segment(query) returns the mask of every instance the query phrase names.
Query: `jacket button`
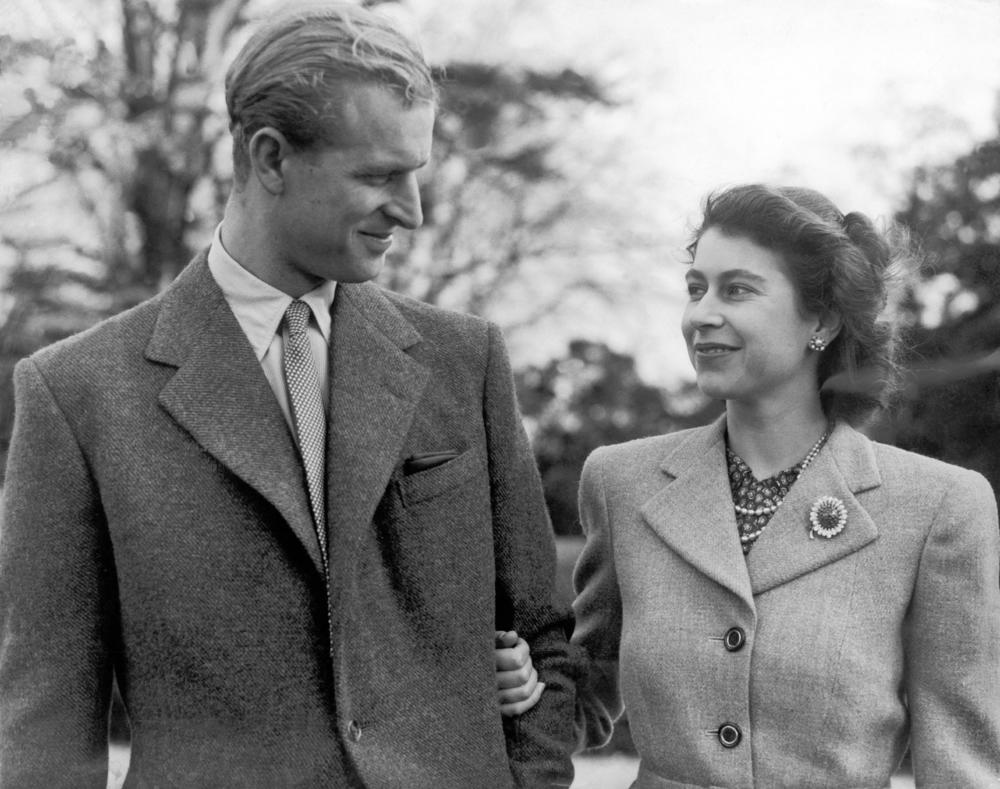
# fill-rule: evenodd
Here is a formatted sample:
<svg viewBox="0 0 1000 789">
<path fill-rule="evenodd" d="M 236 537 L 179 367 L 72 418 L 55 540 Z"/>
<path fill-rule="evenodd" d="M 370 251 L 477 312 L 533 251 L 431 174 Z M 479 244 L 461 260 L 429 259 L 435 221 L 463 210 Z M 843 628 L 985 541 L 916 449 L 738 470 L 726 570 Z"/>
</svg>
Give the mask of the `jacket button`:
<svg viewBox="0 0 1000 789">
<path fill-rule="evenodd" d="M 721 745 L 726 748 L 735 748 L 740 742 L 742 738 L 742 733 L 739 727 L 732 723 L 723 723 L 720 727 L 717 733 L 718 738 Z"/>
<path fill-rule="evenodd" d="M 732 652 L 738 651 L 746 644 L 746 635 L 744 630 L 739 627 L 733 627 L 726 631 L 724 638 L 724 644 L 727 651 Z"/>
<path fill-rule="evenodd" d="M 361 725 L 355 720 L 351 720 L 347 727 L 347 734 L 350 740 L 355 743 L 359 742 L 362 736 L 363 731 Z"/>
</svg>

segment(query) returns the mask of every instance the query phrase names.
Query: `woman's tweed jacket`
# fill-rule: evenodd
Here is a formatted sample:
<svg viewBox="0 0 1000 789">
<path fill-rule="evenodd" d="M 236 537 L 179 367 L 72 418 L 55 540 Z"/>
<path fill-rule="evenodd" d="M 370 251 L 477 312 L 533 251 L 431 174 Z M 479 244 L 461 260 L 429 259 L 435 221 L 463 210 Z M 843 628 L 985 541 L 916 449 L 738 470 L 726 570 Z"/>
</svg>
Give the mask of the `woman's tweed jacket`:
<svg viewBox="0 0 1000 789">
<path fill-rule="evenodd" d="M 727 476 L 723 417 L 710 426 L 599 449 L 586 461 L 581 486 L 581 515 L 588 540 L 576 566 L 575 641 L 588 649 L 594 664 L 589 687 L 581 689 L 577 709 L 580 734 L 596 745 L 624 706 L 642 762 L 636 786 L 651 789 L 705 786 L 739 789 L 884 787 L 910 742 L 917 786 L 945 789 L 996 789 L 1000 784 L 1000 540 L 994 495 L 981 475 L 871 441 L 842 423 L 793 488 L 747 557 L 741 553 Z M 849 517 L 844 532 L 830 539 L 809 537 L 811 505 L 825 495 L 842 501 Z"/>
</svg>

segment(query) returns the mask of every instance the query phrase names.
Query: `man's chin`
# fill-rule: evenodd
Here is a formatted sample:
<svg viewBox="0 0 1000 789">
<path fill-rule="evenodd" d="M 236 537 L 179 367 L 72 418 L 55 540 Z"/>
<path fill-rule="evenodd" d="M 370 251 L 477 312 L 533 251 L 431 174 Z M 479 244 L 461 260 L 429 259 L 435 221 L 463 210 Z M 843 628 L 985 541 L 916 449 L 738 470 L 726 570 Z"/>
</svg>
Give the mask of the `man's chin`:
<svg viewBox="0 0 1000 789">
<path fill-rule="evenodd" d="M 357 261 L 356 265 L 350 267 L 336 278 L 338 282 L 351 283 L 358 283 L 370 281 L 378 276 L 384 268 L 385 262 L 385 255 L 383 254 L 377 257 L 372 257 Z"/>
</svg>

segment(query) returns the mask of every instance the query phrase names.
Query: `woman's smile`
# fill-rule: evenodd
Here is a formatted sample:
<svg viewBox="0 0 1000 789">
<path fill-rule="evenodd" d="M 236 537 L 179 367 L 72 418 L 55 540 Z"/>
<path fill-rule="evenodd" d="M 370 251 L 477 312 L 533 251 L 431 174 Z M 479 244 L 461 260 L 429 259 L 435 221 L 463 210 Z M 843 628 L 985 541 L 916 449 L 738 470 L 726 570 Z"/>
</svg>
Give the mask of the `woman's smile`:
<svg viewBox="0 0 1000 789">
<path fill-rule="evenodd" d="M 739 347 L 720 343 L 710 342 L 696 342 L 693 346 L 693 350 L 698 358 L 716 358 L 739 350 Z"/>
</svg>

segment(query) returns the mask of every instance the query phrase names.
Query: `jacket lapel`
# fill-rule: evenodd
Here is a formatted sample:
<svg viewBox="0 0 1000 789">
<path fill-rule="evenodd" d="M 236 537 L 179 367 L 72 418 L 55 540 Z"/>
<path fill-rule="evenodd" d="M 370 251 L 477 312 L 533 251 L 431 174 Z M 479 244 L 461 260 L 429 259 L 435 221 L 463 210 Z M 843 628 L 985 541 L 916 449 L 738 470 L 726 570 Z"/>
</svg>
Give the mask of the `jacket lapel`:
<svg viewBox="0 0 1000 789">
<path fill-rule="evenodd" d="M 385 492 L 429 376 L 429 370 L 404 350 L 420 342 L 421 336 L 375 285 L 368 283 L 339 285 L 334 303 L 331 336 L 331 385 L 327 455 L 328 530 L 336 530 L 328 542 L 348 560 L 355 555 L 354 544 L 368 527 Z"/>
<path fill-rule="evenodd" d="M 880 485 L 881 481 L 871 444 L 866 438 L 845 424 L 837 425 L 824 448 L 796 482 L 747 557 L 747 564 L 754 594 L 759 594 L 840 559 L 859 550 L 877 539 L 878 531 L 871 517 L 858 501 L 855 495 Z M 832 538 L 810 537 L 810 511 L 815 502 L 825 496 L 835 497 L 843 503 L 847 512 L 847 522 L 843 531 Z"/>
<path fill-rule="evenodd" d="M 724 447 L 725 416 L 709 426 L 694 432 L 663 459 L 661 467 L 667 481 L 664 488 L 643 506 L 642 515 L 653 530 L 676 552 L 694 567 L 743 599 L 753 608 L 751 588 L 744 557 L 740 546 L 730 494 Z"/>
<path fill-rule="evenodd" d="M 198 256 L 164 293 L 161 310 L 145 355 L 152 361 L 177 367 L 177 371 L 160 393 L 159 404 L 212 456 L 262 495 L 281 514 L 306 549 L 318 570 L 322 565 L 301 464 L 292 437 L 277 402 L 250 345 L 208 269 L 204 253 Z"/>
</svg>

